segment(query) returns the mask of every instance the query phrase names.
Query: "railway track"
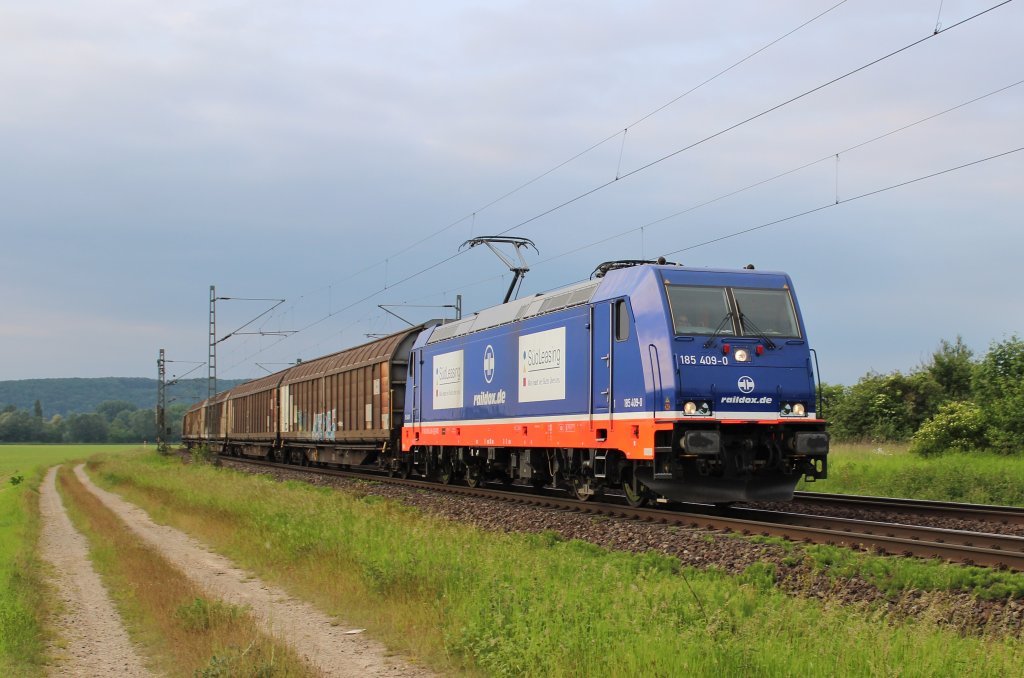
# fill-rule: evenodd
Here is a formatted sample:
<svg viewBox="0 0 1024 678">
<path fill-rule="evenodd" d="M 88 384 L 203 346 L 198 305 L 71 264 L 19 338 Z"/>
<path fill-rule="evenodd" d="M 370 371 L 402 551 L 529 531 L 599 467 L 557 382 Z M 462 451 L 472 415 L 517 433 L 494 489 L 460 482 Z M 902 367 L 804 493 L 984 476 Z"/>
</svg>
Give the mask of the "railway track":
<svg viewBox="0 0 1024 678">
<path fill-rule="evenodd" d="M 933 515 L 941 517 L 999 523 L 1005 525 L 1024 525 L 1024 508 L 1008 506 L 997 506 L 974 504 L 852 495 L 833 494 L 812 492 L 795 492 L 794 501 L 805 504 L 834 507 L 838 506 L 855 509 L 886 510 L 922 515 Z"/>
<path fill-rule="evenodd" d="M 370 478 L 415 488 L 497 500 L 545 508 L 712 530 L 723 530 L 750 536 L 778 537 L 797 542 L 837 545 L 889 555 L 937 558 L 951 562 L 1024 572 L 1024 537 L 864 520 L 738 507 L 723 508 L 703 505 L 674 505 L 664 508 L 633 508 L 624 503 L 600 501 L 581 502 L 555 491 L 538 494 L 482 486 L 476 488 L 411 479 L 391 478 L 372 472 L 296 466 L 230 456 L 231 461 L 251 465 L 362 479 Z M 943 510 L 941 502 L 920 502 L 879 498 L 799 493 L 799 501 L 850 502 L 858 507 L 906 511 L 918 507 L 933 514 Z M 996 521 L 1024 518 L 1024 512 L 1012 508 L 948 504 L 946 515 L 962 518 L 965 511 L 973 511 L 971 518 L 979 520 L 983 514 Z"/>
</svg>

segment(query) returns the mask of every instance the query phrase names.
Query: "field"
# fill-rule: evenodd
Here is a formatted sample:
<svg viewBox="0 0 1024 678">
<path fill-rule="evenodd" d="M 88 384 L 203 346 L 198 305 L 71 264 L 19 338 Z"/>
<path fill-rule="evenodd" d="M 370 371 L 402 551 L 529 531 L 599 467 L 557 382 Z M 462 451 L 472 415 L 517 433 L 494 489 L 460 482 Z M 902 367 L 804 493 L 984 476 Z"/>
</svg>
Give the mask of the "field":
<svg viewBox="0 0 1024 678">
<path fill-rule="evenodd" d="M 441 671 L 466 671 L 497 675 L 935 675 L 1009 675 L 1019 668 L 1024 648 L 1017 639 L 960 636 L 925 620 L 894 624 L 869 610 L 791 597 L 774 588 L 770 574 L 756 564 L 739 577 L 681 567 L 677 560 L 656 554 L 632 555 L 553 535 L 497 534 L 442 520 L 375 496 L 358 497 L 296 482 L 283 483 L 203 466 L 182 467 L 176 460 L 147 456 L 97 462 L 91 471 L 97 480 L 147 508 L 157 519 L 186 529 L 261 576 L 373 632 L 399 650 L 422 658 Z"/>
<path fill-rule="evenodd" d="M 815 483 L 801 483 L 799 490 L 912 498 L 973 503 L 1024 506 L 1024 456 L 1008 456 L 991 453 L 951 453 L 926 459 L 909 453 L 906 444 L 837 444 L 829 453 L 829 478 Z"/>
<path fill-rule="evenodd" d="M 45 604 L 40 581 L 41 568 L 33 549 L 38 536 L 38 510 L 35 494 L 44 470 L 50 466 L 72 459 L 83 459 L 98 452 L 113 453 L 129 450 L 134 446 L 116 446 L 0 445 L 0 675 L 20 675 L 38 667 L 42 650 L 43 629 L 40 621 Z"/>
<path fill-rule="evenodd" d="M 45 604 L 33 548 L 39 528 L 33 493 L 43 467 L 104 452 L 89 463 L 93 479 L 145 508 L 156 520 L 184 529 L 263 578 L 355 625 L 441 672 L 492 675 L 687 675 L 710 676 L 869 675 L 972 676 L 1015 675 L 1024 659 L 1024 644 L 1014 636 L 958 634 L 936 623 L 940 611 L 924 609 L 917 620 L 891 620 L 872 608 L 790 596 L 774 586 L 771 570 L 756 564 L 740 576 L 682 567 L 677 559 L 653 553 L 639 555 L 608 551 L 588 543 L 566 540 L 557 534 L 497 534 L 424 514 L 419 510 L 371 495 L 357 496 L 295 482 L 285 483 L 202 465 L 183 466 L 176 457 L 160 458 L 152 449 L 126 454 L 128 446 L 0 446 L 0 573 L 0 675 L 40 675 Z M 844 446 L 837 448 L 831 475 L 845 491 L 887 495 L 926 465 L 934 490 L 977 497 L 1003 477 L 1015 478 L 1022 464 L 1002 457 L 984 461 L 966 483 L 955 485 L 941 480 L 958 467 L 941 459 L 923 462 L 898 449 Z M 835 556 L 829 564 L 841 576 L 865 576 L 872 566 Z M 839 492 L 830 479 L 807 489 Z M 9 484 L 14 470 L 25 477 L 24 483 Z M 116 559 L 121 548 L 105 554 Z"/>
</svg>

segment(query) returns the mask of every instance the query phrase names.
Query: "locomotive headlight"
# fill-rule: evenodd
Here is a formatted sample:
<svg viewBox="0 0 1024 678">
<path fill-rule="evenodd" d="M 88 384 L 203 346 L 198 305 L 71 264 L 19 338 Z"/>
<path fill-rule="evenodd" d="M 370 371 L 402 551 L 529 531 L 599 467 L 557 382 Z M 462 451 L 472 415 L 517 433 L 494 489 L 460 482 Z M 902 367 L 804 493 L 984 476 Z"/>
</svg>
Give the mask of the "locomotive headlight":
<svg viewBox="0 0 1024 678">
<path fill-rule="evenodd" d="M 792 402 L 794 403 L 784 402 L 780 413 L 781 416 L 794 417 L 802 417 L 806 416 L 806 408 L 804 404 L 799 402 Z"/>
<path fill-rule="evenodd" d="M 702 401 L 698 402 L 692 401 L 686 401 L 683 406 L 683 414 L 689 416 L 710 416 L 711 412 L 711 404 L 707 401 Z"/>
<path fill-rule="evenodd" d="M 735 361 L 740 362 L 748 362 L 750 359 L 750 355 L 747 349 L 743 348 L 739 348 L 734 351 L 733 355 Z"/>
</svg>

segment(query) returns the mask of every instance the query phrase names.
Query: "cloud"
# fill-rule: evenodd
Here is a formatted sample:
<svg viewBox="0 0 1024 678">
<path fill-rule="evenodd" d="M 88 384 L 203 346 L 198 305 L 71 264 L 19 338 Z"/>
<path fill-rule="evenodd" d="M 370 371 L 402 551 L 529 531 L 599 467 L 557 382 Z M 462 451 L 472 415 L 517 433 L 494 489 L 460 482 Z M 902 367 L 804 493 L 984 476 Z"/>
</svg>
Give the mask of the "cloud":
<svg viewBox="0 0 1024 678">
<path fill-rule="evenodd" d="M 397 322 L 376 309 L 376 303 L 420 299 L 446 303 L 462 292 L 467 310 L 492 303 L 504 293 L 503 268 L 484 251 L 465 254 L 404 284 L 396 282 L 452 255 L 467 236 L 510 229 L 566 201 L 571 203 L 512 232 L 536 239 L 542 255 L 567 254 L 530 272 L 523 291 L 548 289 L 583 277 L 601 260 L 671 251 L 1022 145 L 1022 86 L 841 156 L 820 165 L 654 225 L 656 220 L 893 129 L 1019 79 L 1007 65 L 1021 62 L 1020 5 L 1010 5 L 583 198 L 575 197 L 932 32 L 937 15 L 934 5 L 844 5 L 638 125 L 633 122 L 828 7 L 818 2 L 693 7 L 676 3 L 415 3 L 168 3 L 114 1 L 89 6 L 40 2 L 0 8 L 0 86 L 8 95 L 0 112 L 5 247 L 0 253 L 0 286 L 19 299 L 4 324 L 4 350 L 27 359 L 0 368 L 23 375 L 148 374 L 158 347 L 180 356 L 205 356 L 208 286 L 242 296 L 288 297 L 272 323 L 297 329 L 353 305 L 287 341 L 251 338 L 223 347 L 248 375 L 260 373 L 247 356 L 289 361 L 307 350 L 334 350 Z M 1012 216 L 1020 213 L 1021 159 L 1018 155 L 680 254 L 687 265 L 756 265 L 793 273 L 826 371 L 850 382 L 870 366 L 899 366 L 959 327 L 945 318 L 956 314 L 975 343 L 1021 329 L 1009 273 L 1024 239 Z M 941 20 L 946 27 L 983 8 L 979 3 L 944 3 Z M 499 201 L 493 202 L 604 138 L 609 141 Z M 440 234 L 405 253 L 399 251 L 435 232 Z M 885 317 L 884 331 L 868 316 Z"/>
</svg>

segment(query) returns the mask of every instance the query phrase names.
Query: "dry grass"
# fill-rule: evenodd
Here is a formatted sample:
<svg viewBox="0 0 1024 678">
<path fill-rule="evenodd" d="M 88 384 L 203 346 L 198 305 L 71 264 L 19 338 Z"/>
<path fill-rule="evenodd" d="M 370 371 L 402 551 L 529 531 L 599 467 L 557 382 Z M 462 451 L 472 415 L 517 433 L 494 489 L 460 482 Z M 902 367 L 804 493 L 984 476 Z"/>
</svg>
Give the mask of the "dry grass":
<svg viewBox="0 0 1024 678">
<path fill-rule="evenodd" d="M 260 632 L 247 609 L 209 600 L 177 569 L 133 534 L 126 525 L 79 482 L 65 467 L 58 473 L 58 485 L 73 522 L 88 538 L 94 563 L 125 621 L 132 639 L 141 644 L 152 668 L 162 674 L 174 676 L 307 676 L 317 674 L 290 649 Z"/>
</svg>

